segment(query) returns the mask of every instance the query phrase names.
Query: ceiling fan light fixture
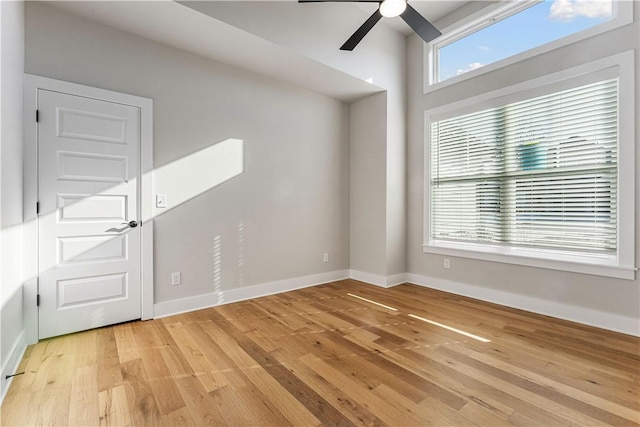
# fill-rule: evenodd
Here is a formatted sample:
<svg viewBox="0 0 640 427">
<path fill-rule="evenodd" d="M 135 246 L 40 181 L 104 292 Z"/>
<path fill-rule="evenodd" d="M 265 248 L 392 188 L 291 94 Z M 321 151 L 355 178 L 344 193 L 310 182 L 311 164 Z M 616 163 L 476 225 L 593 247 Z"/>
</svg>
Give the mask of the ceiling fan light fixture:
<svg viewBox="0 0 640 427">
<path fill-rule="evenodd" d="M 405 0 L 385 0 L 380 4 L 379 9 L 380 13 L 385 17 L 395 17 L 401 15 L 405 10 L 407 5 Z"/>
</svg>

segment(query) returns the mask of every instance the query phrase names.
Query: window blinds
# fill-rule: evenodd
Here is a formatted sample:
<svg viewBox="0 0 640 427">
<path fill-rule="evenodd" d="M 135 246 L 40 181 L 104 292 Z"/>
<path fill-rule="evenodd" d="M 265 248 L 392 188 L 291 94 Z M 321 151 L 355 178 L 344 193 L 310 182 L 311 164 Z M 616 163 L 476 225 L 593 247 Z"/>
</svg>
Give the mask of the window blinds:
<svg viewBox="0 0 640 427">
<path fill-rule="evenodd" d="M 494 244 L 534 248 L 548 248 L 613 254 L 617 248 L 617 211 L 618 79 L 614 78 L 506 105 L 431 123 L 431 172 L 430 176 L 431 198 L 431 239 Z"/>
</svg>

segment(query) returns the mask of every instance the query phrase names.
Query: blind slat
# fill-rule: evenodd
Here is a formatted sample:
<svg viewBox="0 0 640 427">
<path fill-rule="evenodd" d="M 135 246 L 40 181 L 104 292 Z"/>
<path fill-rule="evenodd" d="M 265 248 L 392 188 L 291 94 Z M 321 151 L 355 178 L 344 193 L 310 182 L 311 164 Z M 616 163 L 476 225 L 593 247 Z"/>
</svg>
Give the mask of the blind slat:
<svg viewBox="0 0 640 427">
<path fill-rule="evenodd" d="M 614 78 L 507 105 L 437 121 L 431 124 L 431 237 L 435 239 L 469 242 L 488 242 L 514 246 L 576 250 L 605 253 L 613 253 L 617 247 L 617 185 L 618 79 Z"/>
</svg>

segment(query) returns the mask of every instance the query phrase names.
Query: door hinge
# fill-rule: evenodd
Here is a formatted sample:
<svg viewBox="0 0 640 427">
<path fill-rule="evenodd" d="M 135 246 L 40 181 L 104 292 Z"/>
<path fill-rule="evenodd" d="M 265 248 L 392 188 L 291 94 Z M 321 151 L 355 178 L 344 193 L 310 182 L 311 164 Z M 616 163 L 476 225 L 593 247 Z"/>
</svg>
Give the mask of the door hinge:
<svg viewBox="0 0 640 427">
<path fill-rule="evenodd" d="M 36 122 L 39 122 L 39 110 L 36 110 Z"/>
<path fill-rule="evenodd" d="M 36 202 L 36 214 L 38 215 L 40 212 L 40 207 L 39 202 Z"/>
<path fill-rule="evenodd" d="M 40 296 L 41 295 L 37 294 L 36 300 L 36 304 L 39 308 L 40 304 Z"/>
</svg>

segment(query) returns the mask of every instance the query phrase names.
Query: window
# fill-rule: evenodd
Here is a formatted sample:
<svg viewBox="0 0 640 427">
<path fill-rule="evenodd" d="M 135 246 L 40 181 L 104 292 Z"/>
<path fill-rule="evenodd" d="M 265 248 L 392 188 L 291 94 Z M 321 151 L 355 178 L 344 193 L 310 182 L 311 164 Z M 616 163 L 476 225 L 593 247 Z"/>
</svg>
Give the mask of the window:
<svg viewBox="0 0 640 427">
<path fill-rule="evenodd" d="M 448 107 L 448 112 L 428 112 L 426 138 L 428 146 L 427 241 L 425 248 L 448 248 L 576 262 L 609 266 L 633 265 L 633 225 L 620 220 L 621 216 L 633 218 L 633 203 L 621 202 L 621 196 L 633 198 L 633 179 L 622 182 L 621 175 L 633 176 L 633 164 L 621 167 L 622 155 L 633 155 L 633 112 L 633 74 L 614 66 L 587 73 L 568 70 L 566 78 L 548 76 L 543 84 L 521 84 L 520 89 L 508 88 L 502 96 L 487 95 L 469 105 Z M 631 234 L 630 241 L 621 235 L 620 230 Z M 631 92 L 630 100 L 622 92 Z"/>
<path fill-rule="evenodd" d="M 613 0 L 537 0 L 535 1 L 513 1 L 476 20 L 446 34 L 431 45 L 431 72 L 430 85 L 450 80 L 459 81 L 467 73 L 483 68 L 490 64 L 495 68 L 559 46 L 632 21 L 632 2 Z M 507 59 L 519 56 L 512 61 Z"/>
<path fill-rule="evenodd" d="M 616 240 L 615 189 L 617 166 L 617 108 L 618 82 L 615 78 L 499 107 L 435 122 L 431 124 L 432 186 L 432 237 L 443 240 L 485 242 L 533 247 L 561 248 L 608 253 L 616 252 Z"/>
</svg>

